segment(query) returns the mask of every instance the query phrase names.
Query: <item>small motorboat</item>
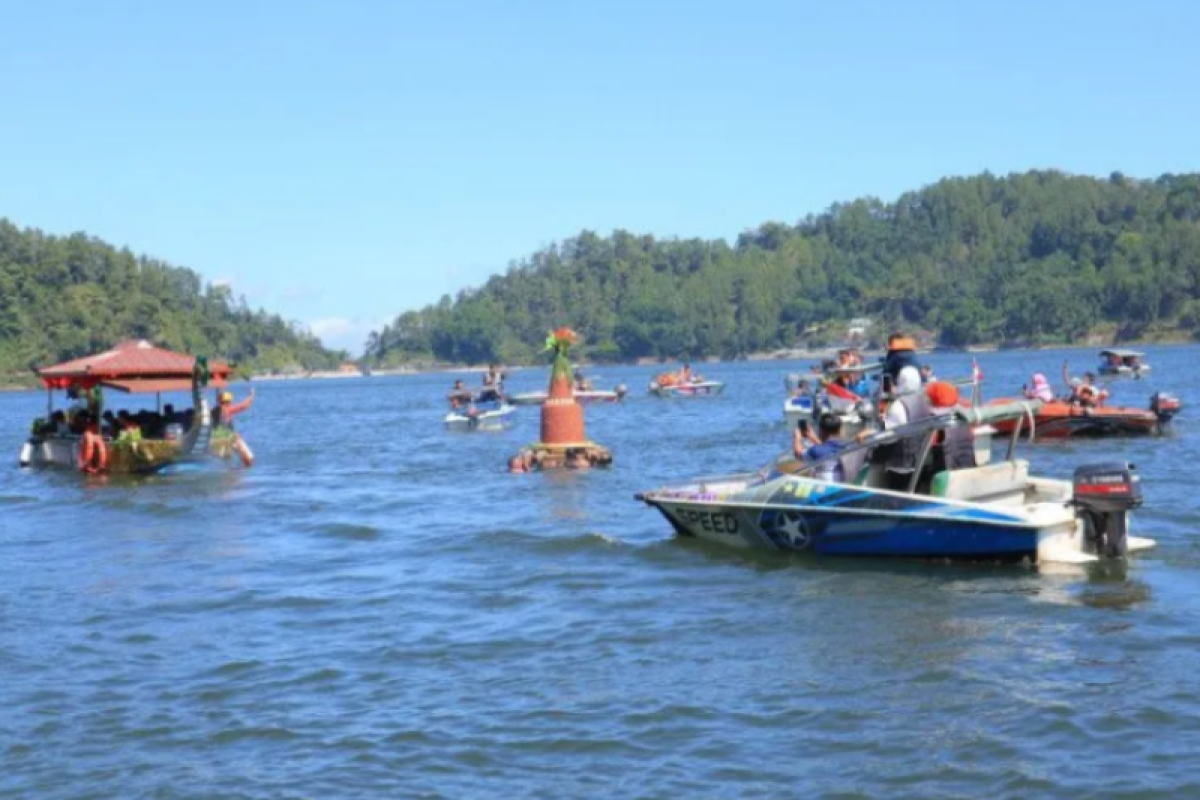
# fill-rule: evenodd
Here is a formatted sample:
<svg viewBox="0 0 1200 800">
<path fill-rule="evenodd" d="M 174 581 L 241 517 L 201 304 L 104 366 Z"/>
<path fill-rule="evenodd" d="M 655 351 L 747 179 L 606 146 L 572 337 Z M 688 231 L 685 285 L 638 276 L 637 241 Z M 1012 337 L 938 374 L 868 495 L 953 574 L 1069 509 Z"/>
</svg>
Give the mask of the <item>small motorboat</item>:
<svg viewBox="0 0 1200 800">
<path fill-rule="evenodd" d="M 1157 391 L 1151 398 L 1149 407 L 1145 409 L 1130 407 L 1106 405 L 1087 407 L 1063 400 L 1041 403 L 1032 416 L 1031 434 L 1037 439 L 1091 438 L 1154 435 L 1167 431 L 1174 417 L 1183 407 L 1176 395 Z M 1007 419 L 994 423 L 998 433 L 1010 433 L 1018 423 L 1016 419 Z M 1003 406 L 1013 403 L 1014 399 L 999 399 L 989 402 L 988 406 Z"/>
<path fill-rule="evenodd" d="M 573 395 L 576 401 L 582 404 L 619 402 L 624 399 L 627 393 L 627 388 L 622 384 L 611 390 L 600 390 L 596 389 L 584 390 L 575 389 Z M 510 404 L 516 406 L 526 406 L 541 405 L 545 403 L 549 396 L 548 391 L 533 391 L 508 395 L 507 399 Z"/>
<path fill-rule="evenodd" d="M 657 376 L 649 383 L 648 390 L 650 394 L 663 398 L 680 397 L 709 397 L 719 395 L 724 389 L 724 382 L 707 380 L 697 375 L 681 378 L 678 373 L 668 372 Z"/>
<path fill-rule="evenodd" d="M 1100 362 L 1097 368 L 1099 374 L 1109 376 L 1141 378 L 1150 372 L 1151 367 L 1142 361 L 1145 354 L 1137 351 L 1124 349 L 1111 349 L 1100 351 Z"/>
<path fill-rule="evenodd" d="M 1154 540 L 1127 535 L 1127 515 L 1143 503 L 1139 478 L 1132 466 L 1121 462 L 1080 466 L 1070 481 L 1030 476 L 1028 461 L 1013 458 L 1013 446 L 1004 461 L 934 474 L 925 491 L 916 486 L 935 434 L 952 426 L 967 425 L 978 431 L 1009 418 L 1017 424 L 1037 402 L 985 408 L 963 408 L 880 433 L 833 456 L 841 461 L 848 480 L 837 484 L 812 477 L 825 464 L 779 461 L 756 473 L 701 480 L 642 493 L 636 498 L 662 512 L 680 536 L 696 537 L 734 547 L 798 552 L 829 556 L 883 556 L 1083 563 L 1151 548 Z M 920 436 L 922 459 L 907 491 L 886 490 L 881 466 L 867 463 L 868 448 L 900 441 Z"/>
<path fill-rule="evenodd" d="M 789 428 L 794 428 L 804 421 L 810 422 L 814 419 L 815 399 L 811 394 L 792 395 L 784 400 L 783 414 Z"/>
<path fill-rule="evenodd" d="M 443 420 L 448 430 L 458 431 L 497 430 L 503 429 L 509 424 L 511 415 L 516 411 L 514 407 L 501 398 L 474 400 L 451 409 Z"/>
</svg>

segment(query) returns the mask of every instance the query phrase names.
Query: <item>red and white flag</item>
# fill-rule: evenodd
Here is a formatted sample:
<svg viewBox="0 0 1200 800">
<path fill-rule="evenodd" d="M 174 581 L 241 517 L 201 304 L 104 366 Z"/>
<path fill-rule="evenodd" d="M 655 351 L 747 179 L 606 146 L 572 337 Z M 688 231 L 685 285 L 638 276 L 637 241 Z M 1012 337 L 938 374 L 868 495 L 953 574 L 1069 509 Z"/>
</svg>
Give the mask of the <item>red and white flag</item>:
<svg viewBox="0 0 1200 800">
<path fill-rule="evenodd" d="M 973 364 L 972 375 L 974 384 L 978 384 L 984 379 L 984 374 L 978 364 L 977 359 L 973 358 Z"/>
</svg>

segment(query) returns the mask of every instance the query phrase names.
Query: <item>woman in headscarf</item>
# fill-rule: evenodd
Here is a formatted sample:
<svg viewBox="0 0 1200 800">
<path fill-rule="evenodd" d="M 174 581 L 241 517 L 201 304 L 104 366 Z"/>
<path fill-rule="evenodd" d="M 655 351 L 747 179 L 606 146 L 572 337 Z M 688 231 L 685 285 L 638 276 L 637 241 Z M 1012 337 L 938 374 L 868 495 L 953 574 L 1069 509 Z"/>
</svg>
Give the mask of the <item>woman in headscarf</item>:
<svg viewBox="0 0 1200 800">
<path fill-rule="evenodd" d="M 1024 394 L 1026 398 L 1040 400 L 1046 402 L 1051 402 L 1055 400 L 1054 393 L 1045 376 L 1041 373 L 1037 373 L 1032 376 L 1032 387 L 1025 387 Z"/>
</svg>

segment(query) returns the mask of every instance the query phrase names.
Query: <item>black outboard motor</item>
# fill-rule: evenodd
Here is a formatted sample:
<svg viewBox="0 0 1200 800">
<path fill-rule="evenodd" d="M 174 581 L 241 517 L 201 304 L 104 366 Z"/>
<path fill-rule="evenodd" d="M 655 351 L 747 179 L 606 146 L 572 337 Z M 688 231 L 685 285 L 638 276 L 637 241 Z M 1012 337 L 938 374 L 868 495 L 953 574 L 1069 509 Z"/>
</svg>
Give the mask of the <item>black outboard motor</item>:
<svg viewBox="0 0 1200 800">
<path fill-rule="evenodd" d="M 1158 391 L 1151 396 L 1150 409 L 1157 417 L 1160 431 L 1170 425 L 1173 418 L 1182 408 L 1181 402 L 1177 396 L 1172 393 Z"/>
<path fill-rule="evenodd" d="M 1085 525 L 1085 550 L 1101 557 L 1123 557 L 1127 551 L 1127 512 L 1140 507 L 1143 501 L 1140 480 L 1133 465 L 1123 462 L 1106 463 L 1080 466 L 1075 470 L 1073 484 L 1073 503 Z"/>
</svg>

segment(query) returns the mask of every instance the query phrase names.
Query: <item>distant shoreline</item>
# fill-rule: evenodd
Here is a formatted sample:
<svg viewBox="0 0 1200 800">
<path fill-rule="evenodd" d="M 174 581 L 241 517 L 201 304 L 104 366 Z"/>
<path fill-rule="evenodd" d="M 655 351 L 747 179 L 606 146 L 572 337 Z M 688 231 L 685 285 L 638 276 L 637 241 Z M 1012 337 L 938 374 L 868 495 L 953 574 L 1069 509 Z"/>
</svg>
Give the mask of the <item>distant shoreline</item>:
<svg viewBox="0 0 1200 800">
<path fill-rule="evenodd" d="M 317 371 L 288 374 L 255 374 L 246 379 L 247 382 L 280 382 L 310 380 L 338 380 L 405 375 L 415 375 L 486 372 L 488 365 L 438 365 L 423 367 L 400 367 L 373 369 L 369 372 Z M 923 355 L 984 354 L 999 352 L 1038 352 L 1052 350 L 1101 350 L 1108 346 L 1089 343 L 1079 343 L 1006 348 L 998 345 L 975 345 L 958 348 L 939 348 L 918 351 Z M 752 362 L 819 360 L 835 357 L 840 347 L 831 347 L 822 349 L 782 349 L 774 351 L 748 354 L 744 360 Z M 682 361 L 682 359 L 666 360 L 645 358 L 630 362 L 581 362 L 590 367 L 627 366 L 664 366 Z M 1186 339 L 1165 341 L 1127 342 L 1120 345 L 1127 347 L 1166 347 L 1196 345 L 1200 343 Z M 41 387 L 33 384 L 0 383 L 0 393 L 39 391 Z M 504 366 L 503 371 L 511 372 L 548 367 L 548 364 Z M 724 359 L 714 358 L 692 359 L 698 363 L 725 363 Z M 869 355 L 877 351 L 863 351 Z"/>
</svg>

